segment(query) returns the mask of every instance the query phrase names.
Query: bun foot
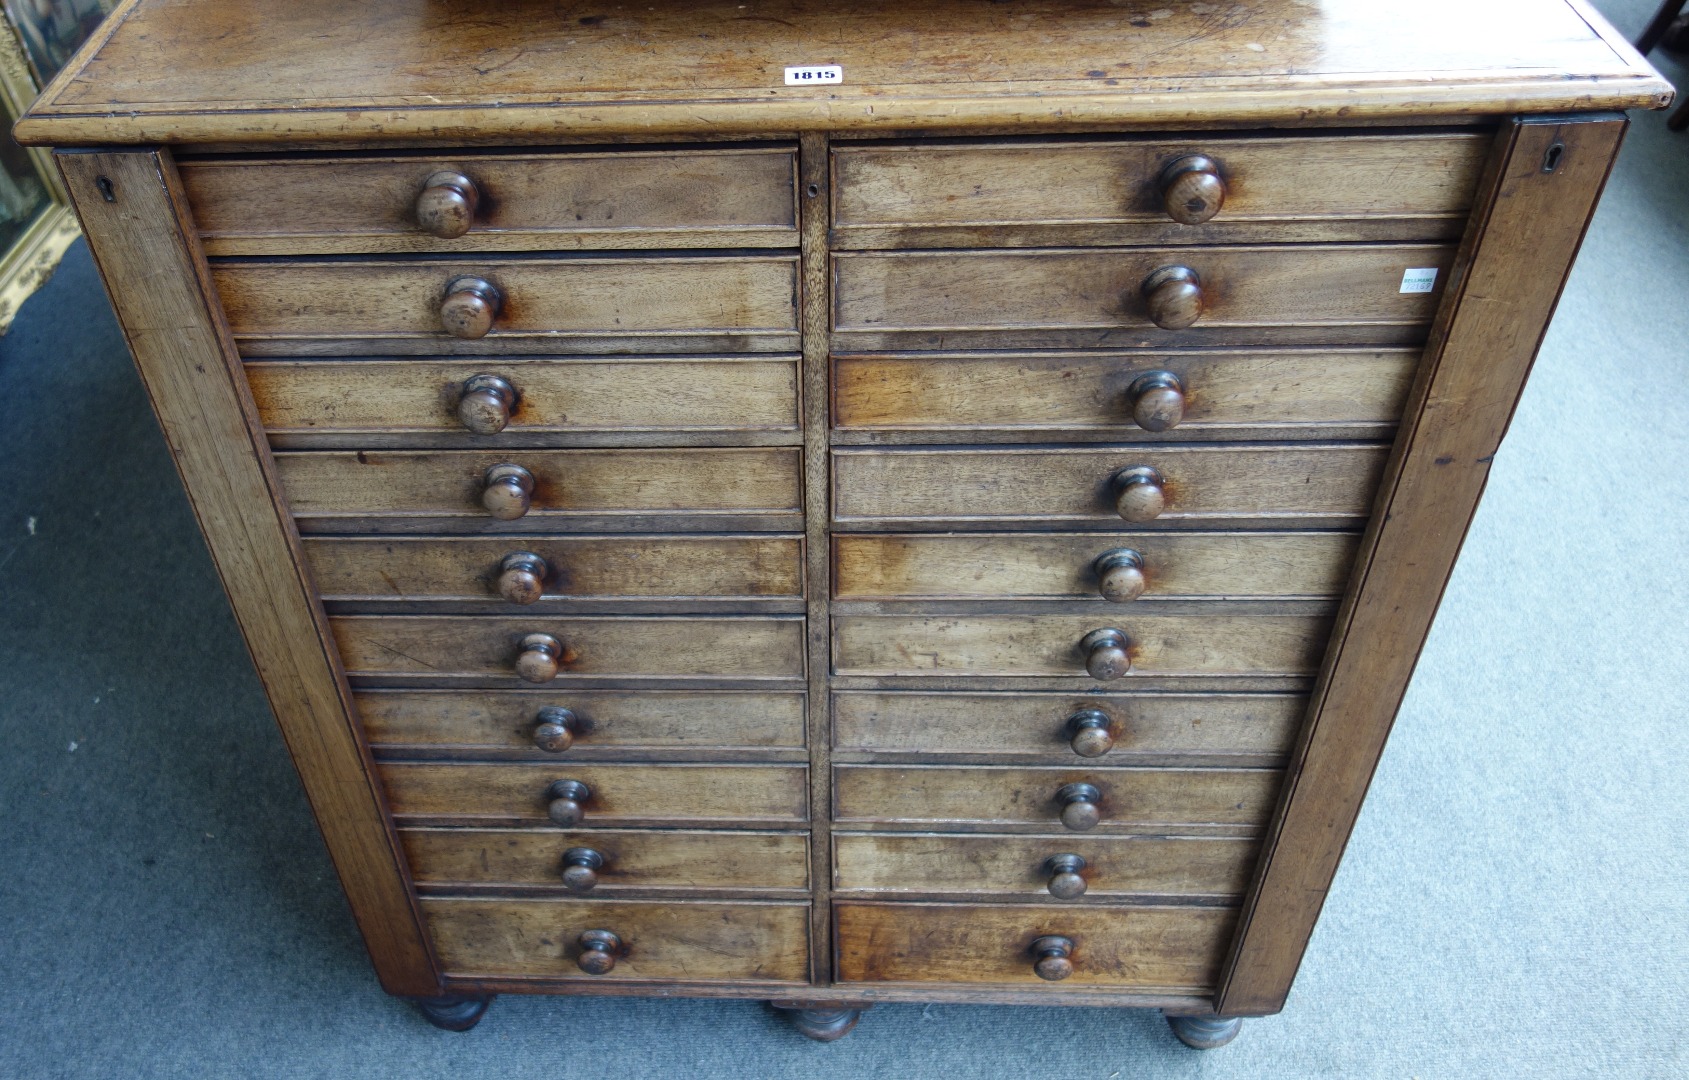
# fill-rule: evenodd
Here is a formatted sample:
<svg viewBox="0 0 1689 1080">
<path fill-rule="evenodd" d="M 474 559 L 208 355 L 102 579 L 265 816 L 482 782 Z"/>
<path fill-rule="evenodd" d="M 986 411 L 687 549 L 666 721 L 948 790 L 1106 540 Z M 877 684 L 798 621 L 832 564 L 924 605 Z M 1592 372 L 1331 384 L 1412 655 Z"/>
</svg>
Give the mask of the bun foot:
<svg viewBox="0 0 1689 1080">
<path fill-rule="evenodd" d="M 460 1032 L 470 1030 L 480 1021 L 491 1003 L 494 995 L 481 997 L 453 995 L 433 998 L 414 998 L 410 999 L 426 1019 L 435 1026 L 445 1030 Z"/>
<path fill-rule="evenodd" d="M 796 1029 L 805 1036 L 816 1041 L 831 1042 L 842 1038 L 853 1030 L 868 1006 L 842 1002 L 818 1002 L 770 1001 L 771 1006 L 788 1014 Z"/>
<path fill-rule="evenodd" d="M 1239 1034 L 1243 1022 L 1242 1018 L 1227 1018 L 1211 1016 L 1166 1015 L 1166 1019 L 1176 1037 L 1187 1046 L 1200 1050 L 1214 1049 L 1230 1043 Z"/>
</svg>

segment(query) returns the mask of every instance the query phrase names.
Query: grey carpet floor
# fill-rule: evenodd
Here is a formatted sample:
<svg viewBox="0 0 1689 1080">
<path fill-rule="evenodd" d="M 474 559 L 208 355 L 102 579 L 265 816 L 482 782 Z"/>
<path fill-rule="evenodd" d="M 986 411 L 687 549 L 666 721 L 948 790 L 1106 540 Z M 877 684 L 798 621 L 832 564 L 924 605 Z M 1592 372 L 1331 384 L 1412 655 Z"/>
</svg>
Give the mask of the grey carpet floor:
<svg viewBox="0 0 1689 1080">
<path fill-rule="evenodd" d="M 1117 1010 L 882 1006 L 841 1044 L 813 1045 L 757 1003 L 502 998 L 471 1034 L 440 1033 L 378 989 L 85 249 L 79 244 L 0 345 L 0 944 L 0 1077 L 949 1077 L 1681 1077 L 1689 1074 L 1684 993 L 1689 975 L 1689 707 L 1689 580 L 1689 136 L 1668 134 L 1656 113 L 1639 117 L 1544 348 L 1285 1013 L 1251 1023 L 1233 1046 L 1202 1055 L 1177 1045 L 1155 1015 Z M 1653 0 L 1609 0 L 1604 6 L 1627 33 L 1639 29 Z"/>
</svg>

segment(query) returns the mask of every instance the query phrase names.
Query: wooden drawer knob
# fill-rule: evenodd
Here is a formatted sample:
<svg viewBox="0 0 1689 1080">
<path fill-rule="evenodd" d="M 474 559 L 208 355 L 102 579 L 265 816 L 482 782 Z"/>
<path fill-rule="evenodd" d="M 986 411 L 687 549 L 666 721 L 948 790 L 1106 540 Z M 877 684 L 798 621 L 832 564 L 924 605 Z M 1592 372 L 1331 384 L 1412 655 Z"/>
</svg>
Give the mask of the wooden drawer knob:
<svg viewBox="0 0 1689 1080">
<path fill-rule="evenodd" d="M 491 516 L 499 520 L 514 520 L 522 517 L 529 511 L 535 482 L 531 472 L 518 465 L 502 463 L 490 467 L 484 475 L 481 503 Z"/>
<path fill-rule="evenodd" d="M 1141 375 L 1128 387 L 1128 397 L 1132 405 L 1133 417 L 1136 424 L 1147 431 L 1160 432 L 1176 427 L 1183 420 L 1185 405 L 1185 389 L 1180 379 L 1171 372 L 1160 370 Z"/>
<path fill-rule="evenodd" d="M 1100 681 L 1110 681 L 1123 677 L 1131 670 L 1130 641 L 1124 632 L 1114 628 L 1104 628 L 1092 631 L 1081 640 L 1080 648 L 1085 657 L 1086 670 L 1091 677 Z"/>
<path fill-rule="evenodd" d="M 1101 756 L 1109 752 L 1115 745 L 1112 717 L 1098 709 L 1082 709 L 1069 717 L 1066 728 L 1073 751 L 1080 756 L 1089 758 Z"/>
<path fill-rule="evenodd" d="M 1150 319 L 1159 327 L 1169 330 L 1181 330 L 1192 326 L 1202 315 L 1204 296 L 1199 277 L 1193 269 L 1181 266 L 1159 268 L 1143 282 L 1142 291 Z"/>
<path fill-rule="evenodd" d="M 581 970 L 591 975 L 603 975 L 612 971 L 618 958 L 623 952 L 622 942 L 616 934 L 605 930 L 589 930 L 581 934 L 578 940 L 581 952 L 576 962 Z"/>
<path fill-rule="evenodd" d="M 1034 969 L 1037 976 L 1048 981 L 1060 981 L 1070 976 L 1075 968 L 1070 957 L 1075 947 L 1072 940 L 1062 936 L 1042 936 L 1034 941 L 1031 951 L 1035 958 Z"/>
<path fill-rule="evenodd" d="M 1074 831 L 1087 831 L 1095 827 L 1101 820 L 1100 800 L 1101 794 L 1098 788 L 1088 783 L 1072 783 L 1064 786 L 1058 790 L 1056 797 L 1062 808 L 1060 817 L 1064 826 Z"/>
<path fill-rule="evenodd" d="M 547 790 L 547 815 L 552 822 L 562 827 L 573 827 L 579 825 L 584 818 L 584 805 L 592 796 L 591 789 L 581 781 L 564 779 L 554 782 Z"/>
<path fill-rule="evenodd" d="M 551 753 L 563 753 L 571 747 L 582 726 L 579 718 L 575 712 L 567 708 L 551 706 L 540 709 L 536 716 L 536 724 L 533 734 L 533 742 L 539 749 Z"/>
<path fill-rule="evenodd" d="M 559 639 L 549 633 L 532 633 L 523 637 L 515 666 L 516 674 L 528 683 L 543 683 L 554 679 L 558 673 L 563 655 L 563 647 Z"/>
<path fill-rule="evenodd" d="M 592 848 L 576 847 L 565 850 L 562 860 L 561 881 L 567 890 L 574 893 L 586 893 L 592 891 L 598 883 L 598 872 L 605 864 L 604 856 Z"/>
<path fill-rule="evenodd" d="M 1134 601 L 1144 593 L 1146 586 L 1143 557 L 1137 551 L 1128 548 L 1112 549 L 1100 555 L 1092 565 L 1099 582 L 1098 588 L 1102 597 L 1110 602 L 1123 603 Z"/>
<path fill-rule="evenodd" d="M 459 419 L 464 427 L 475 434 L 490 435 L 499 433 L 507 427 L 516 398 L 516 392 L 512 384 L 501 376 L 490 374 L 476 374 L 462 384 L 457 413 Z"/>
<path fill-rule="evenodd" d="M 447 286 L 439 310 L 441 326 L 447 334 L 464 339 L 478 339 L 484 337 L 491 331 L 503 301 L 497 288 L 483 279 L 472 277 L 461 277 L 450 282 Z"/>
<path fill-rule="evenodd" d="M 508 554 L 502 559 L 497 585 L 498 594 L 509 603 L 520 605 L 530 605 L 541 599 L 545 580 L 550 576 L 550 569 L 543 558 L 531 552 L 521 551 Z"/>
<path fill-rule="evenodd" d="M 1165 482 L 1158 470 L 1149 466 L 1131 466 L 1115 473 L 1110 481 L 1115 497 L 1115 508 L 1120 517 L 1129 522 L 1140 523 L 1152 521 L 1164 511 L 1166 503 Z"/>
<path fill-rule="evenodd" d="M 414 208 L 418 226 L 424 232 L 442 239 L 455 239 L 467 233 L 473 224 L 480 200 L 478 188 L 468 176 L 452 171 L 440 171 L 432 174 L 425 180 L 423 189 L 417 197 Z"/>
<path fill-rule="evenodd" d="M 1076 854 L 1059 854 L 1050 857 L 1044 864 L 1044 869 L 1050 876 L 1047 886 L 1049 893 L 1057 899 L 1072 900 L 1085 894 L 1088 885 L 1081 873 L 1087 866 L 1086 859 Z"/>
<path fill-rule="evenodd" d="M 1173 161 L 1162 172 L 1159 183 L 1165 211 L 1174 221 L 1188 225 L 1202 224 L 1213 218 L 1222 208 L 1227 192 L 1218 163 L 1206 156 L 1190 155 Z"/>
</svg>

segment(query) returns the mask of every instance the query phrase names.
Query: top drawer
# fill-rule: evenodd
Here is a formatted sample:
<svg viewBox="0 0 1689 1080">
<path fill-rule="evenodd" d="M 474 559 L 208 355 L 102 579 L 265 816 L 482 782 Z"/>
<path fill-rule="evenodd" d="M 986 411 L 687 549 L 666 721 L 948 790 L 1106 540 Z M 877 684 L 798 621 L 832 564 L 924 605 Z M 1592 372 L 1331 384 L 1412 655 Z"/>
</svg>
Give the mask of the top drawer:
<svg viewBox="0 0 1689 1080">
<path fill-rule="evenodd" d="M 1435 240 L 1459 237 L 1491 137 L 1472 133 L 1271 137 L 1204 135 L 1178 139 L 1039 140 L 937 145 L 922 143 L 836 147 L 833 154 L 835 246 L 845 248 L 1064 246 L 1222 242 Z"/>
<path fill-rule="evenodd" d="M 206 252 L 211 255 L 552 250 L 627 248 L 796 247 L 795 152 L 790 146 L 770 148 L 421 156 L 212 158 L 183 161 L 179 169 Z M 468 184 L 444 181 L 452 173 Z"/>
</svg>

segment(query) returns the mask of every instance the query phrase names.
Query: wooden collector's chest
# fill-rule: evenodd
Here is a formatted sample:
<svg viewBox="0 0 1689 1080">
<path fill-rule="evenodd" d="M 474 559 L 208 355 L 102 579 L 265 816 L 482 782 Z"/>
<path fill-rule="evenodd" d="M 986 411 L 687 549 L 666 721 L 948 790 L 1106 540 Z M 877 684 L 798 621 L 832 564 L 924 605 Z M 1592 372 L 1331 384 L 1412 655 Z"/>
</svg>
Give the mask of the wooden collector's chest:
<svg viewBox="0 0 1689 1080">
<path fill-rule="evenodd" d="M 745 0 L 594 5 L 518 0 L 129 0 L 17 126 L 23 142 L 52 145 L 383 985 L 446 1027 L 472 1026 L 497 992 L 763 997 L 792 1010 L 806 1035 L 839 1037 L 873 1001 L 928 1000 L 1154 1007 L 1195 1047 L 1282 1006 L 1504 430 L 1633 108 L 1663 106 L 1671 89 L 1580 0 L 1321 0 Z"/>
</svg>

